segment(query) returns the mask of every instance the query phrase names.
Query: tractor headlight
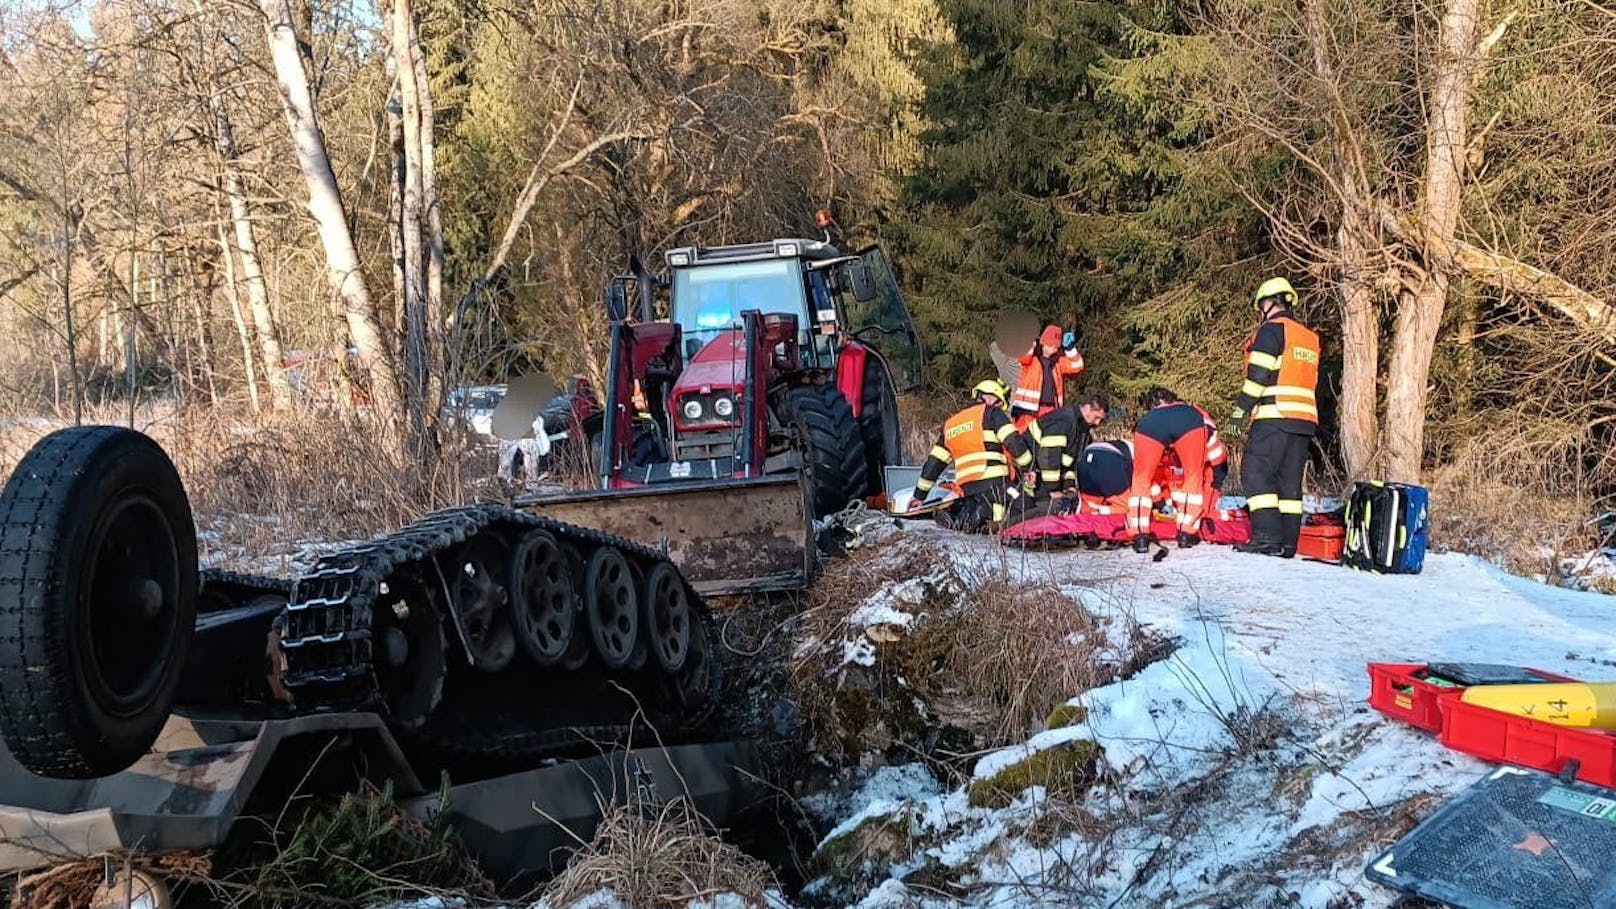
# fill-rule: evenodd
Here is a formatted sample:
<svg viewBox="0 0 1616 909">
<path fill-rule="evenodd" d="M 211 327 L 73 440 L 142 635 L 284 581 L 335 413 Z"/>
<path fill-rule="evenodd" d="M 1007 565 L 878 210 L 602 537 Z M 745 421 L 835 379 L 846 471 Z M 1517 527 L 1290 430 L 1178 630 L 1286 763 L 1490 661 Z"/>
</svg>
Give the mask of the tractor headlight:
<svg viewBox="0 0 1616 909">
<path fill-rule="evenodd" d="M 714 402 L 713 409 L 717 416 L 727 419 L 733 415 L 735 409 L 733 399 L 728 396 L 721 396 Z"/>
<path fill-rule="evenodd" d="M 682 413 L 687 420 L 693 421 L 697 421 L 701 419 L 703 415 L 703 408 L 699 399 L 691 398 L 686 400 L 682 406 Z"/>
</svg>

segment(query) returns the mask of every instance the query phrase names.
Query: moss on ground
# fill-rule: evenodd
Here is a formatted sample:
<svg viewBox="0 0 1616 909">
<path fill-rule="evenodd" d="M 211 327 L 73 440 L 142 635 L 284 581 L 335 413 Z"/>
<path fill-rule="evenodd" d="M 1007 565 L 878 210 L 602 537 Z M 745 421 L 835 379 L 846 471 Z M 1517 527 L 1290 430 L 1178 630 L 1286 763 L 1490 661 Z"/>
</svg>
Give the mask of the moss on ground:
<svg viewBox="0 0 1616 909">
<path fill-rule="evenodd" d="M 1064 728 L 1078 725 L 1085 721 L 1088 713 L 1087 708 L 1079 704 L 1062 703 L 1056 706 L 1050 713 L 1046 721 L 1046 729 Z"/>
<path fill-rule="evenodd" d="M 1002 769 L 991 777 L 973 780 L 966 791 L 970 806 L 982 808 L 1001 808 L 1010 804 L 1024 791 L 1033 786 L 1042 786 L 1050 798 L 1076 801 L 1096 779 L 1101 750 L 1096 743 L 1085 740 L 1076 740 L 1039 751 Z"/>
</svg>

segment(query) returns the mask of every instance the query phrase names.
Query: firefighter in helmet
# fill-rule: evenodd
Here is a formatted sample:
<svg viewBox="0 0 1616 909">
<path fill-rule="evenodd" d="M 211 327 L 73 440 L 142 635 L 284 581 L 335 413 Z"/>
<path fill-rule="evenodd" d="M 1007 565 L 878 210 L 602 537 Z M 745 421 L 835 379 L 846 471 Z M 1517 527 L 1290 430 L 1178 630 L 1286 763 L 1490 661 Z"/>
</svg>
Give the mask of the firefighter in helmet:
<svg viewBox="0 0 1616 909">
<path fill-rule="evenodd" d="M 1250 428 L 1241 459 L 1241 479 L 1251 516 L 1252 539 L 1236 548 L 1244 551 L 1289 558 L 1294 556 L 1303 519 L 1302 500 L 1303 476 L 1310 445 L 1318 425 L 1316 390 L 1320 359 L 1319 336 L 1296 319 L 1292 310 L 1298 295 L 1286 278 L 1278 277 L 1265 281 L 1254 294 L 1253 303 L 1261 321 L 1252 339 L 1246 344 L 1245 379 L 1231 417 L 1236 427 L 1249 418 Z"/>
<path fill-rule="evenodd" d="M 914 494 L 917 508 L 950 464 L 954 465 L 956 481 L 963 497 L 936 515 L 939 523 L 968 533 L 997 529 L 1006 516 L 1013 466 L 1024 470 L 1032 465 L 1032 455 L 1003 408 L 1009 393 L 999 381 L 990 379 L 978 383 L 972 390 L 974 403 L 945 420 L 938 439 L 924 463 Z"/>
</svg>

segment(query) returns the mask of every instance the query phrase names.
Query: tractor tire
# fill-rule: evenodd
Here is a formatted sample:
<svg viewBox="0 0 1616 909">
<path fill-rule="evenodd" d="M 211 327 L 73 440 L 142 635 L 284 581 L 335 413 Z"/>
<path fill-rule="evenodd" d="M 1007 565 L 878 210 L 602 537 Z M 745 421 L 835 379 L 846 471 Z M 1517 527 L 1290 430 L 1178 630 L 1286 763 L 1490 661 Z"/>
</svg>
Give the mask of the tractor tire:
<svg viewBox="0 0 1616 909">
<path fill-rule="evenodd" d="M 821 517 L 841 511 L 849 502 L 864 498 L 867 493 L 868 468 L 863 439 L 849 403 L 834 386 L 800 386 L 786 391 L 781 402 L 780 414 L 783 421 L 794 427 L 802 446 L 803 469 L 808 478 L 815 518 Z"/>
<path fill-rule="evenodd" d="M 183 486 L 171 461 L 153 440 L 135 431 L 116 427 L 79 427 L 58 431 L 41 440 L 18 464 L 0 497 L 0 734 L 21 765 L 42 776 L 83 779 L 122 771 L 148 751 L 168 718 L 183 673 L 194 629 L 198 582 L 195 526 Z"/>
<path fill-rule="evenodd" d="M 902 440 L 896 395 L 887 368 L 873 354 L 867 359 L 864 371 L 862 410 L 858 423 L 864 446 L 867 465 L 867 489 L 870 494 L 885 492 L 884 467 L 903 464 Z"/>
</svg>

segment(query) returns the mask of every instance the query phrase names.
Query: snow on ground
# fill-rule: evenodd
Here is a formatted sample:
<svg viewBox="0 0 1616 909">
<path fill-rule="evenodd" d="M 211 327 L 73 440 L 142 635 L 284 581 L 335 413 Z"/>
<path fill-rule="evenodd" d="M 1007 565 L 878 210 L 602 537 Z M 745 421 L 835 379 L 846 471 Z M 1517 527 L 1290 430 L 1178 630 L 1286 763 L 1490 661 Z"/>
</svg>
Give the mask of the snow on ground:
<svg viewBox="0 0 1616 909">
<path fill-rule="evenodd" d="M 902 537 L 943 542 L 960 565 L 1004 565 L 1017 579 L 1056 583 L 1116 629 L 1131 619 L 1180 639 L 1178 652 L 1133 677 L 1074 697 L 1088 712 L 1078 725 L 1036 733 L 1023 744 L 981 757 L 972 775 L 985 779 L 1036 751 L 1081 738 L 1100 744 L 1110 776 L 1074 806 L 1046 799 L 1036 786 L 1006 809 L 970 808 L 963 789 L 945 790 L 917 766 L 884 771 L 844 808 L 836 835 L 874 817 L 899 818 L 921 846 L 858 904 L 864 909 L 905 906 L 1206 905 L 1337 907 L 1391 905 L 1397 895 L 1364 880 L 1361 868 L 1381 845 L 1486 771 L 1483 763 L 1445 749 L 1431 736 L 1369 710 L 1366 662 L 1472 661 L 1526 665 L 1588 679 L 1616 678 L 1616 599 L 1516 578 L 1474 556 L 1432 554 L 1419 576 L 1374 576 L 1319 563 L 1277 560 L 1208 545 L 1171 553 L 1160 563 L 1128 551 L 1002 549 L 995 540 L 954 535 L 927 524 L 911 523 Z M 953 868 L 954 893 L 909 883 L 926 866 Z M 869 612 L 884 610 L 895 590 L 872 596 Z M 1096 824 L 1056 823 L 1069 815 L 1090 817 Z"/>
</svg>

